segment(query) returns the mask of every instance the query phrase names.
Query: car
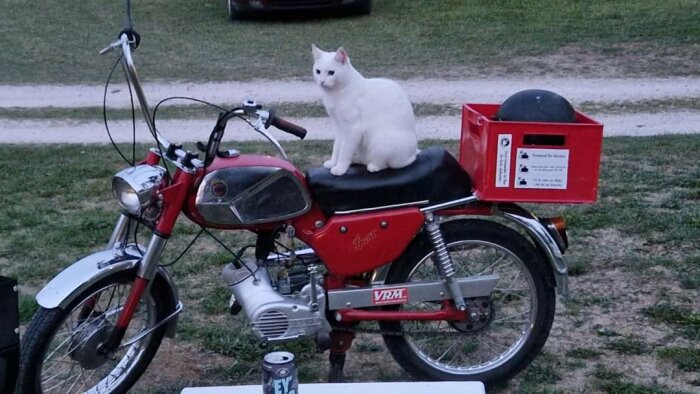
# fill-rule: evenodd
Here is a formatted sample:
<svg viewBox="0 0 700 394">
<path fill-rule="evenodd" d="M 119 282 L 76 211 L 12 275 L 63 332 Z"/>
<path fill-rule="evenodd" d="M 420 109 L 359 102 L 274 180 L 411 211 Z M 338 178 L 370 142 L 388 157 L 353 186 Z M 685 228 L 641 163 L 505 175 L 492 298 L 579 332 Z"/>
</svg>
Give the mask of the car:
<svg viewBox="0 0 700 394">
<path fill-rule="evenodd" d="M 228 12 L 230 19 L 243 19 L 257 13 L 267 12 L 304 11 L 338 10 L 355 14 L 365 15 L 371 13 L 372 0 L 226 0 L 228 4 Z"/>
</svg>

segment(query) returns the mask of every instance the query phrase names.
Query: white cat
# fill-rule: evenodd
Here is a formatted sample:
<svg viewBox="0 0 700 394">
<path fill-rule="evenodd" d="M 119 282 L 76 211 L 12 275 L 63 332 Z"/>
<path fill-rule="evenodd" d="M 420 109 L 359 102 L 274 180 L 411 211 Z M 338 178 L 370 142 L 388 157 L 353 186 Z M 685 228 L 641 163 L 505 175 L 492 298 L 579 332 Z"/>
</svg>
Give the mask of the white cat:
<svg viewBox="0 0 700 394">
<path fill-rule="evenodd" d="M 322 89 L 324 105 L 335 126 L 335 137 L 331 159 L 323 164 L 334 175 L 343 175 L 352 163 L 367 165 L 368 172 L 374 172 L 389 168 L 400 168 L 411 164 L 415 159 L 418 152 L 415 119 L 412 106 L 401 86 L 395 82 L 387 79 L 366 79 L 351 64 L 348 55 L 342 47 L 334 52 L 325 52 L 312 45 L 312 51 L 314 59 L 313 73 L 315 80 Z"/>
</svg>

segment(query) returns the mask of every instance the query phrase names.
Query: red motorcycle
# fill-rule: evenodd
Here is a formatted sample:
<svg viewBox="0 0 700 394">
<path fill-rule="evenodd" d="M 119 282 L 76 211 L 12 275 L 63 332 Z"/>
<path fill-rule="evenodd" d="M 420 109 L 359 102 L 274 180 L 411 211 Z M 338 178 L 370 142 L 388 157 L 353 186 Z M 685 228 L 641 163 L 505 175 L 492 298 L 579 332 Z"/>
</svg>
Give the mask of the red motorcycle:
<svg viewBox="0 0 700 394">
<path fill-rule="evenodd" d="M 122 210 L 106 248 L 72 264 L 48 283 L 36 296 L 40 307 L 28 327 L 22 349 L 19 392 L 127 392 L 149 365 L 164 336 L 173 337 L 182 307 L 174 280 L 160 263 L 162 253 L 181 213 L 202 228 L 251 231 L 257 235 L 254 257 L 244 258 L 241 249 L 223 269 L 223 276 L 232 294 L 231 311 L 243 311 L 254 335 L 263 345 L 313 337 L 319 349 L 330 350 L 330 381 L 340 381 L 345 354 L 362 322 L 378 322 L 378 330 L 395 360 L 416 379 L 441 380 L 477 380 L 490 384 L 510 378 L 529 364 L 545 344 L 555 313 L 555 292 L 567 293 L 567 267 L 562 255 L 567 247 L 566 229 L 562 218 L 540 219 L 516 204 L 486 202 L 473 195 L 470 176 L 455 158 L 440 147 L 424 149 L 407 168 L 370 173 L 358 165 L 339 178 L 324 168 L 313 168 L 304 173 L 287 160 L 283 148 L 267 130 L 270 125 L 303 139 L 307 131 L 253 102 L 222 112 L 200 154 L 166 141 L 156 128 L 131 56 L 139 38 L 129 26 L 104 52 L 117 49 L 156 144 L 141 163 L 120 171 L 113 178 L 112 191 Z M 277 148 L 283 158 L 244 154 L 220 146 L 229 119 L 242 118 Z M 146 246 L 134 243 L 133 233 L 139 225 L 153 232 Z"/>
</svg>

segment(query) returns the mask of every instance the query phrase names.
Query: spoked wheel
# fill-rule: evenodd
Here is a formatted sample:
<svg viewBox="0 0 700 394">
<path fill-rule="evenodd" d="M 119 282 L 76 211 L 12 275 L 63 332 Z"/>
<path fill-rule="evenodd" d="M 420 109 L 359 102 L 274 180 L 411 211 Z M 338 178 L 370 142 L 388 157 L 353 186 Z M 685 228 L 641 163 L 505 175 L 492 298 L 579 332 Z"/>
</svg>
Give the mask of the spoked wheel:
<svg viewBox="0 0 700 394">
<path fill-rule="evenodd" d="M 119 348 L 114 352 L 105 354 L 100 347 L 108 338 L 125 303 L 135 277 L 134 273 L 122 272 L 111 276 L 82 292 L 72 304 L 64 310 L 59 308 L 49 309 L 40 308 L 33 318 L 26 332 L 22 349 L 18 393 L 126 393 L 144 371 L 157 351 L 164 334 L 164 326 L 130 344 L 126 343 L 165 317 L 167 303 L 157 301 L 162 293 L 154 285 L 149 295 L 142 300 L 136 311 Z"/>
<path fill-rule="evenodd" d="M 545 343 L 552 324 L 555 307 L 555 296 L 552 274 L 533 245 L 520 234 L 506 226 L 482 220 L 458 220 L 444 223 L 441 228 L 458 277 L 497 275 L 499 279 L 490 297 L 466 299 L 468 320 L 464 322 L 428 321 L 381 322 L 385 342 L 397 362 L 406 370 L 418 379 L 443 380 L 479 380 L 488 385 L 508 379 L 530 363 Z M 438 279 L 436 266 L 433 260 L 433 250 L 426 237 L 417 239 L 392 267 L 387 278 L 386 284 Z M 436 301 L 401 305 L 404 310 L 427 311 L 440 309 L 442 305 Z"/>
</svg>

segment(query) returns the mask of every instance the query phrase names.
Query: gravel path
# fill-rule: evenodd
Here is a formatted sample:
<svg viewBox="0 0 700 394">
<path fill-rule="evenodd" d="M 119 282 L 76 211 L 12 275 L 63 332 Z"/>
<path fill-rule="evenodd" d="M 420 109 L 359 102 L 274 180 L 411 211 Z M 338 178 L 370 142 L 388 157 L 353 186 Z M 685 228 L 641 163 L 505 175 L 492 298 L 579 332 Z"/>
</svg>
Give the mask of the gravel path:
<svg viewBox="0 0 700 394">
<path fill-rule="evenodd" d="M 413 103 L 459 104 L 467 102 L 478 103 L 501 102 L 515 92 L 526 89 L 537 88 L 555 91 L 574 103 L 586 101 L 612 102 L 670 98 L 700 98 L 700 77 L 675 77 L 671 78 L 623 79 L 533 78 L 460 80 L 454 81 L 421 79 L 400 81 Z M 189 96 L 217 103 L 237 103 L 249 98 L 264 102 L 321 102 L 321 91 L 310 81 L 254 81 L 248 82 L 208 83 L 202 84 L 150 83 L 145 81 L 144 86 L 151 105 L 164 98 L 174 96 Z M 0 86 L 0 108 L 15 107 L 33 108 L 42 107 L 71 107 L 101 106 L 104 90 L 103 85 L 89 86 L 81 85 L 59 86 Z M 126 85 L 110 85 L 108 105 L 115 107 L 128 107 L 130 97 L 124 93 Z"/>
<path fill-rule="evenodd" d="M 411 80 L 401 81 L 413 103 L 458 104 L 468 102 L 494 103 L 501 102 L 515 92 L 530 88 L 541 88 L 555 91 L 568 99 L 574 104 L 589 101 L 600 103 L 633 102 L 644 100 L 670 100 L 700 98 L 700 77 L 676 77 L 670 78 L 627 79 L 589 79 L 537 78 L 511 80 L 493 79 L 450 81 L 438 80 Z M 321 92 L 309 81 L 256 81 L 202 84 L 147 83 L 145 87 L 151 106 L 163 98 L 177 95 L 194 97 L 217 103 L 235 103 L 251 98 L 264 102 L 320 102 Z M 109 143 L 102 122 L 77 122 L 58 120 L 13 120 L 0 118 L 0 143 Z M 595 113 L 594 118 L 605 124 L 605 136 L 636 136 L 675 133 L 700 133 L 700 108 L 668 112 L 651 112 L 615 114 Z M 104 86 L 0 86 L 0 108 L 40 108 L 53 107 L 72 108 L 101 106 Z M 162 120 L 157 127 L 172 141 L 206 140 L 214 120 Z M 419 138 L 452 139 L 459 137 L 461 121 L 460 116 L 439 116 L 418 118 Z M 328 118 L 293 118 L 289 119 L 309 129 L 309 139 L 332 139 L 332 130 Z M 108 106 L 122 109 L 130 104 L 123 85 L 113 85 L 109 89 Z M 132 132 L 130 122 L 117 121 L 110 123 L 116 140 L 120 142 L 130 141 Z M 247 140 L 263 138 L 242 125 L 236 134 L 229 132 L 228 139 Z M 145 142 L 150 140 L 144 124 L 140 123 L 137 128 L 137 140 Z M 282 139 L 290 139 L 282 133 L 276 133 Z"/>
<path fill-rule="evenodd" d="M 64 121 L 0 121 L 0 142 L 17 144 L 64 143 L 107 144 L 109 141 L 102 123 L 87 123 Z M 693 134 L 700 133 L 700 111 L 650 114 L 637 114 L 632 118 L 627 114 L 601 115 L 594 117 L 604 124 L 604 136 L 645 136 L 663 134 Z M 166 120 L 158 122 L 158 129 L 171 142 L 206 141 L 215 121 L 216 120 Z M 457 116 L 440 116 L 417 118 L 420 139 L 459 139 L 462 120 Z M 288 118 L 292 122 L 306 127 L 309 133 L 306 139 L 333 139 L 333 134 L 329 118 Z M 242 122 L 237 127 L 230 125 L 224 140 L 259 140 L 263 138 Z M 109 122 L 113 138 L 118 142 L 132 142 L 132 122 L 122 121 Z M 144 123 L 140 121 L 137 125 L 137 142 L 153 142 Z M 280 140 L 296 140 L 297 138 L 275 130 L 271 133 Z"/>
</svg>

